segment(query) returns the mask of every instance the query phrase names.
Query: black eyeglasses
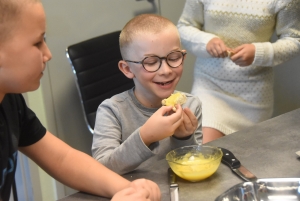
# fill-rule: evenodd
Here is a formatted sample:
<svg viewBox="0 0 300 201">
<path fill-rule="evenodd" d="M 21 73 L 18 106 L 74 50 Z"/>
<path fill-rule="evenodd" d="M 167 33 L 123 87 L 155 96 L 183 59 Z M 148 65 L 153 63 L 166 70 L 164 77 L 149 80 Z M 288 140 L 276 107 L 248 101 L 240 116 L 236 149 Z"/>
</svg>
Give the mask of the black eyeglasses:
<svg viewBox="0 0 300 201">
<path fill-rule="evenodd" d="M 174 68 L 178 67 L 183 63 L 184 57 L 187 53 L 186 52 L 178 51 L 175 51 L 171 52 L 165 57 L 152 56 L 146 57 L 141 61 L 137 61 L 125 60 L 126 62 L 130 62 L 138 64 L 142 64 L 143 68 L 147 71 L 150 72 L 154 72 L 158 71 L 161 66 L 163 58 L 164 59 L 165 59 L 167 64 L 171 67 Z"/>
</svg>

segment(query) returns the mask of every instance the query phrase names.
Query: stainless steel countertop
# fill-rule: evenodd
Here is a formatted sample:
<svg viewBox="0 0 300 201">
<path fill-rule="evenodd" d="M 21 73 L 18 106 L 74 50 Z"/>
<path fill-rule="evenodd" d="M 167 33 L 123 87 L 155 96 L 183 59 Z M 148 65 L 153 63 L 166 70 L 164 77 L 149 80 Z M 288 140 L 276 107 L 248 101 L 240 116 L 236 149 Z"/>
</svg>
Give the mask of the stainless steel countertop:
<svg viewBox="0 0 300 201">
<path fill-rule="evenodd" d="M 300 109 L 298 109 L 287 113 L 263 122 L 246 129 L 221 138 L 212 142 L 205 144 L 207 145 L 223 147 L 231 151 L 240 161 L 244 166 L 259 178 L 287 178 L 300 177 L 300 161 L 295 152 L 300 150 Z M 244 181 L 239 178 L 225 165 L 221 164 L 216 173 L 207 179 L 194 183 L 189 182 L 179 178 L 178 180 L 180 201 L 214 201 L 216 197 L 234 185 Z M 148 169 L 138 170 L 123 176 L 131 181 L 138 178 L 146 178 L 155 182 L 159 185 L 162 195 L 162 201 L 170 201 L 167 172 L 168 164 L 164 159 L 155 164 L 149 164 Z M 108 199 L 79 192 L 59 200 L 60 201 L 107 201 Z"/>
</svg>

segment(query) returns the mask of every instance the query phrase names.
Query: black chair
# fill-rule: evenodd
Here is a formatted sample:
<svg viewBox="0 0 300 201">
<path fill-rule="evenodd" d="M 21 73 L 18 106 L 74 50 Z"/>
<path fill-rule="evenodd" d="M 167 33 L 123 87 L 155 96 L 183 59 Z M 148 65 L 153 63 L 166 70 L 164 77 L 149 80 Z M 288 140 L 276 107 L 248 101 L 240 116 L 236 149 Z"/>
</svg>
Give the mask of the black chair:
<svg viewBox="0 0 300 201">
<path fill-rule="evenodd" d="M 72 67 L 76 79 L 76 83 L 80 98 L 85 120 L 89 130 L 93 134 L 94 125 L 95 125 L 96 112 L 98 107 L 102 101 L 115 95 L 131 88 L 134 86 L 133 80 L 127 78 L 118 68 L 118 61 L 122 59 L 119 48 L 119 37 L 120 31 L 116 31 L 81 42 L 70 46 L 66 49 L 66 55 Z"/>
</svg>

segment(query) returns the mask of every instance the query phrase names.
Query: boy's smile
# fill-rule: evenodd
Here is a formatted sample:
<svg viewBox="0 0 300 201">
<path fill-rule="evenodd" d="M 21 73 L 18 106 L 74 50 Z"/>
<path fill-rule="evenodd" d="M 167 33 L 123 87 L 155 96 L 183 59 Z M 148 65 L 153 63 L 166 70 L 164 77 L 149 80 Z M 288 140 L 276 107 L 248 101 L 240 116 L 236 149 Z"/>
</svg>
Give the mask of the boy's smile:
<svg viewBox="0 0 300 201">
<path fill-rule="evenodd" d="M 163 59 L 160 67 L 157 71 L 153 72 L 149 72 L 145 70 L 141 64 L 127 62 L 128 67 L 129 65 L 130 72 L 135 83 L 135 94 L 137 98 L 144 106 L 157 108 L 161 106 L 161 100 L 168 97 L 174 92 L 175 88 L 181 77 L 182 73 L 182 68 L 183 64 L 175 68 L 170 67 L 167 63 L 165 59 Z M 167 26 L 164 30 L 157 33 L 148 33 L 138 34 L 134 39 L 132 43 L 129 48 L 130 52 L 128 54 L 130 60 L 137 61 L 141 61 L 146 57 L 155 56 L 162 57 L 166 57 L 170 53 L 174 51 L 180 51 L 181 49 L 179 36 L 177 30 L 175 26 Z"/>
<path fill-rule="evenodd" d="M 174 80 L 170 80 L 172 81 L 162 82 L 153 82 L 155 83 L 162 86 L 167 86 L 171 84 Z"/>
</svg>

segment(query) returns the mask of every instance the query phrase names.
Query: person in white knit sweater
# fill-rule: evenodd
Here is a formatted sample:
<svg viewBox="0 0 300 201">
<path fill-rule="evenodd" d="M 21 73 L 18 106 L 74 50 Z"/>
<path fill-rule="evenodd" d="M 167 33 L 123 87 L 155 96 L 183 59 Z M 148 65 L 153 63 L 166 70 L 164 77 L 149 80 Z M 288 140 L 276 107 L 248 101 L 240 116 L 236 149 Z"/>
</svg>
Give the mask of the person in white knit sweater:
<svg viewBox="0 0 300 201">
<path fill-rule="evenodd" d="M 248 127 L 271 117 L 273 112 L 273 84 L 274 80 L 273 67 L 291 59 L 300 53 L 300 0 L 187 0 L 177 26 L 179 30 L 183 46 L 197 57 L 194 69 L 194 79 L 191 93 L 198 96 L 202 102 L 203 108 L 203 144 L 210 141 Z M 270 42 L 274 32 L 278 38 L 275 42 Z"/>
</svg>

